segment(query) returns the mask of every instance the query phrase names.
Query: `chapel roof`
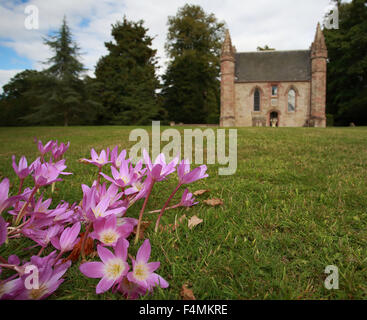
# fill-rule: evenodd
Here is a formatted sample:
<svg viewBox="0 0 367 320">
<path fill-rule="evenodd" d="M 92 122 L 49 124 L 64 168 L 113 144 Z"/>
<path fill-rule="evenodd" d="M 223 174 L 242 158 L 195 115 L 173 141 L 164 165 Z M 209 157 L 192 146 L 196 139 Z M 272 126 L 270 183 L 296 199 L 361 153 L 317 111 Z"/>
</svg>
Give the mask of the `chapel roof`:
<svg viewBox="0 0 367 320">
<path fill-rule="evenodd" d="M 235 70 L 236 82 L 265 81 L 269 82 L 284 81 L 309 81 L 311 78 L 311 67 L 310 50 L 293 50 L 291 51 L 267 51 L 247 52 L 235 53 Z"/>
</svg>

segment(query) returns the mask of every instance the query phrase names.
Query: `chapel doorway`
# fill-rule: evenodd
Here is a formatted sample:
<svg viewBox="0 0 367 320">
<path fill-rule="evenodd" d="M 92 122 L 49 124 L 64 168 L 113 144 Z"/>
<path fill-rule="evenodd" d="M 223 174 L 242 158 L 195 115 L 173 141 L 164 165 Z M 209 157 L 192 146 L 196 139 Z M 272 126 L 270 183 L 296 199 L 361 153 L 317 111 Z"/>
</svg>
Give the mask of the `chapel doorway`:
<svg viewBox="0 0 367 320">
<path fill-rule="evenodd" d="M 274 111 L 273 110 L 270 114 L 269 119 L 269 126 L 272 127 L 278 127 L 279 125 L 279 119 L 278 112 Z"/>
</svg>

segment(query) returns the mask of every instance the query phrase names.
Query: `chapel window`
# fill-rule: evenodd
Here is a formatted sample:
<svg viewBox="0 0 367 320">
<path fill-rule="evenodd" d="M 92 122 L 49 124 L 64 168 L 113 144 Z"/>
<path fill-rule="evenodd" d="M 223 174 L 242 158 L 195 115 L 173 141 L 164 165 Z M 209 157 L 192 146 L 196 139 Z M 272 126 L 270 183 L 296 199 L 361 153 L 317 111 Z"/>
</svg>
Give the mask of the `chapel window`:
<svg viewBox="0 0 367 320">
<path fill-rule="evenodd" d="M 254 92 L 254 111 L 260 111 L 260 92 L 258 88 L 256 88 Z"/>
<path fill-rule="evenodd" d="M 278 94 L 278 86 L 277 85 L 273 85 L 272 88 L 272 96 L 277 96 Z"/>
<path fill-rule="evenodd" d="M 290 89 L 288 93 L 288 112 L 293 112 L 295 111 L 296 97 L 296 93 L 294 89 Z"/>
</svg>

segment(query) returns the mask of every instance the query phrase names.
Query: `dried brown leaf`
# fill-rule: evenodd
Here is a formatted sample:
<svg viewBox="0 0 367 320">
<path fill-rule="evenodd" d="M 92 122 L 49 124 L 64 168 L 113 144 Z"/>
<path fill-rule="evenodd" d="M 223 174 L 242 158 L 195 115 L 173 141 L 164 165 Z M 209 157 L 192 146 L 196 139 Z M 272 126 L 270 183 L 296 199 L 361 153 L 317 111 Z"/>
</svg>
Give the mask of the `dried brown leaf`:
<svg viewBox="0 0 367 320">
<path fill-rule="evenodd" d="M 80 163 L 87 164 L 89 164 L 89 162 L 84 159 L 81 158 L 81 159 L 76 160 Z"/>
<path fill-rule="evenodd" d="M 195 215 L 196 216 L 191 217 L 188 222 L 188 226 L 190 230 L 191 229 L 199 224 L 203 222 L 203 220 L 199 218 Z"/>
<path fill-rule="evenodd" d="M 192 290 L 188 288 L 188 285 L 186 284 L 185 283 L 182 287 L 180 294 L 183 300 L 196 300 L 195 296 L 194 295 Z"/>
<path fill-rule="evenodd" d="M 194 194 L 192 195 L 199 196 L 205 193 L 209 192 L 209 190 L 198 190 L 192 193 Z"/>
<path fill-rule="evenodd" d="M 82 243 L 85 232 L 84 232 L 80 234 L 81 236 L 79 241 L 75 245 L 72 251 L 69 256 L 65 259 L 63 260 L 67 261 L 70 260 L 74 262 L 75 262 L 78 260 L 81 253 L 81 243 Z M 94 251 L 94 243 L 93 239 L 88 237 L 85 242 L 84 247 L 85 255 L 86 257 L 89 256 L 93 255 Z"/>
<path fill-rule="evenodd" d="M 211 206 L 216 206 L 223 205 L 223 200 L 216 198 L 211 199 L 203 200 L 204 203 Z"/>
</svg>

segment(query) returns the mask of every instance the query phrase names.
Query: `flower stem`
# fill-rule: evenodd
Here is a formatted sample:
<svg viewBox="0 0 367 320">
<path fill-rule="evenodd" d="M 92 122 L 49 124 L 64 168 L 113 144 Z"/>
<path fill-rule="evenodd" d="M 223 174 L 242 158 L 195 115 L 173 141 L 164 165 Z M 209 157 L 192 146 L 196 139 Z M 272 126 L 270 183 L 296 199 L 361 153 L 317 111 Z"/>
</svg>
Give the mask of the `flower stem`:
<svg viewBox="0 0 367 320">
<path fill-rule="evenodd" d="M 43 252 L 45 248 L 46 247 L 41 247 L 40 251 L 38 252 L 37 256 L 40 257 L 40 256 Z"/>
<path fill-rule="evenodd" d="M 60 252 L 55 259 L 55 260 L 54 264 L 58 263 L 57 262 L 60 258 L 64 252 L 62 251 L 60 251 Z"/>
<path fill-rule="evenodd" d="M 24 179 L 20 179 L 19 189 L 18 190 L 18 194 L 16 195 L 20 195 L 21 193 L 24 181 Z"/>
<path fill-rule="evenodd" d="M 102 167 L 99 167 L 98 171 L 97 182 L 97 191 L 99 188 L 100 181 L 101 175 L 100 174 L 102 171 Z"/>
<path fill-rule="evenodd" d="M 152 190 L 155 182 L 153 179 L 152 182 L 150 184 L 147 195 L 144 201 L 142 208 L 140 212 L 139 217 L 136 234 L 134 244 L 136 245 L 139 239 L 140 229 L 141 224 L 143 216 L 144 211 L 150 196 Z"/>
<path fill-rule="evenodd" d="M 155 233 L 156 231 L 157 233 L 160 221 L 160 220 L 163 214 L 170 202 L 173 197 L 177 192 L 181 186 L 181 184 L 178 184 L 177 186 L 171 194 L 162 208 L 158 217 L 156 221 L 155 229 Z"/>
<path fill-rule="evenodd" d="M 177 208 L 181 206 L 181 203 L 177 203 L 179 204 L 176 204 L 172 206 L 168 207 L 164 210 L 167 210 L 165 211 Z M 160 213 L 161 211 L 161 209 L 157 209 L 157 210 L 150 211 L 145 214 L 151 214 Z"/>
</svg>

